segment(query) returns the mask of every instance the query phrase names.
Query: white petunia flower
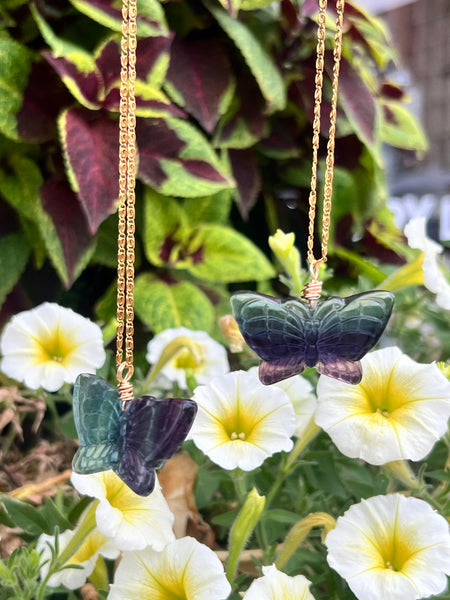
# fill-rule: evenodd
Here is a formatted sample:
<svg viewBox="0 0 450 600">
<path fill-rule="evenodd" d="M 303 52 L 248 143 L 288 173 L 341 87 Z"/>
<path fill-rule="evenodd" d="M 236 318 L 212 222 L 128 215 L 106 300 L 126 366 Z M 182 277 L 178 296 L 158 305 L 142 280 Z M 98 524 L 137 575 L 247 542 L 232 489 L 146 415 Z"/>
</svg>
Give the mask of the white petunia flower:
<svg viewBox="0 0 450 600">
<path fill-rule="evenodd" d="M 312 386 L 309 381 L 300 375 L 297 375 L 281 381 L 274 384 L 286 392 L 292 403 L 296 416 L 296 428 L 294 434 L 297 438 L 301 438 L 303 434 L 313 419 L 317 404 L 317 400 L 315 396 L 312 392 Z"/>
<path fill-rule="evenodd" d="M 309 589 L 311 582 L 302 575 L 299 575 L 291 577 L 278 570 L 274 564 L 270 566 L 262 566 L 263 576 L 253 581 L 248 590 L 244 596 L 244 600 L 315 600 Z"/>
<path fill-rule="evenodd" d="M 119 555 L 119 551 L 106 536 L 102 535 L 99 531 L 95 530 L 89 534 L 81 545 L 65 564 L 68 565 L 75 565 L 82 568 L 66 568 L 52 575 L 46 584 L 50 587 L 56 587 L 62 584 L 67 588 L 73 590 L 80 588 L 93 571 L 100 554 L 110 559 L 115 559 Z M 49 569 L 49 563 L 51 559 L 51 551 L 49 545 L 54 547 L 55 543 L 55 536 L 51 536 L 43 533 L 38 539 L 36 547 L 37 551 L 41 553 L 41 562 L 45 562 L 41 569 L 40 575 L 42 580 L 47 576 Z M 73 537 L 76 531 L 67 530 L 58 536 L 60 555 Z"/>
<path fill-rule="evenodd" d="M 329 532 L 325 540 L 328 551 L 328 562 L 346 581 L 357 598 L 361 600 L 415 600 L 437 594 L 445 589 L 447 582 L 446 574 L 450 574 L 450 536 L 448 522 L 423 500 L 396 494 L 370 498 L 350 507 L 343 516 L 338 519 L 335 529 Z"/>
<path fill-rule="evenodd" d="M 96 324 L 71 310 L 54 303 L 44 303 L 33 309 L 19 313 L 12 318 L 5 327 L 0 342 L 2 357 L 0 368 L 6 375 L 24 383 L 31 389 L 43 388 L 48 391 L 53 392 L 61 388 L 65 382 L 72 384 L 80 373 L 93 373 L 104 364 L 105 356 L 101 330 Z"/>
<path fill-rule="evenodd" d="M 226 578 L 221 562 L 213 551 L 193 538 L 189 537 L 184 537 L 168 544 L 161 552 L 156 552 L 148 548 L 139 552 L 126 552 L 115 574 L 114 582 L 110 589 L 108 600 L 166 600 L 170 599 L 197 600 L 225 600 L 231 591 L 231 587 Z"/>
<path fill-rule="evenodd" d="M 287 394 L 278 386 L 265 386 L 261 384 L 256 374 L 242 371 L 236 371 L 211 380 L 208 385 L 196 387 L 193 397 L 199 409 L 189 436 L 201 450 L 214 462 L 225 469 L 231 470 L 237 468 L 247 471 L 253 470 L 262 464 L 264 460 L 275 452 L 290 451 L 294 445 L 290 438 L 295 433 L 296 423 L 294 410 Z"/>
<path fill-rule="evenodd" d="M 434 444 L 447 430 L 447 421 L 450 415 L 450 383 L 435 364 L 421 364 L 414 361 L 395 347 L 388 347 L 368 354 L 362 359 L 363 379 L 359 385 L 351 385 L 324 376 L 320 377 L 317 388 L 318 404 L 315 417 L 316 423 L 326 431 L 343 454 L 352 458 L 360 458 L 371 464 L 380 465 L 399 460 L 421 460 L 430 452 Z"/>
<path fill-rule="evenodd" d="M 186 388 L 186 373 L 192 374 L 196 379 L 198 383 L 205 383 L 213 377 L 226 373 L 230 370 L 226 351 L 224 347 L 213 339 L 205 331 L 195 331 L 182 327 L 171 329 L 167 329 L 156 335 L 148 344 L 146 358 L 150 364 L 156 364 L 169 344 L 176 345 L 178 341 L 178 348 L 175 354 L 159 372 L 172 382 L 177 382 L 181 388 Z"/>
<path fill-rule="evenodd" d="M 443 308 L 450 309 L 450 286 L 440 268 L 437 256 L 443 252 L 443 247 L 431 239 L 426 236 L 426 221 L 424 217 L 412 218 L 403 230 L 407 238 L 410 247 L 419 249 L 424 252 L 424 257 L 422 266 L 423 270 L 424 285 L 432 292 L 436 295 L 436 303 Z"/>
<path fill-rule="evenodd" d="M 172 529 L 174 518 L 163 495 L 158 481 L 156 479 L 154 491 L 148 496 L 143 497 L 136 494 L 111 470 L 103 472 L 87 475 L 72 473 L 71 480 L 78 492 L 98 499 L 99 503 L 96 510 L 96 519 L 98 530 L 104 535 L 113 540 L 116 547 L 122 550 L 139 550 L 149 546 L 160 551 L 166 544 L 175 538 Z"/>
</svg>

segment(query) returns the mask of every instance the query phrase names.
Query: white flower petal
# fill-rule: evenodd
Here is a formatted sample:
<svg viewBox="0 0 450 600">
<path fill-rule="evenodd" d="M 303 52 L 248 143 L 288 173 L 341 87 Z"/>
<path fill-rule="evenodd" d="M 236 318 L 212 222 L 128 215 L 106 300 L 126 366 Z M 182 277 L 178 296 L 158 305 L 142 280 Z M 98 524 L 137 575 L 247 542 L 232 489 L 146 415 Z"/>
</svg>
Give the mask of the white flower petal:
<svg viewBox="0 0 450 600">
<path fill-rule="evenodd" d="M 197 346 L 197 351 L 200 358 L 198 362 L 190 355 L 186 355 L 182 352 L 163 367 L 161 374 L 168 378 L 171 382 L 177 382 L 180 387 L 186 388 L 186 368 L 192 372 L 198 383 L 206 383 L 212 378 L 229 372 L 229 365 L 226 350 L 223 346 L 211 338 L 206 332 L 193 330 L 183 327 L 165 330 L 155 336 L 148 344 L 146 358 L 150 364 L 155 364 L 168 344 L 179 338 L 187 338 Z"/>
<path fill-rule="evenodd" d="M 377 465 L 403 459 L 420 460 L 430 452 L 434 444 L 447 430 L 447 421 L 450 415 L 450 384 L 435 364 L 427 365 L 417 363 L 405 355 L 397 348 L 385 348 L 369 354 L 362 359 L 363 378 L 360 384 L 353 386 L 321 375 L 317 386 L 318 404 L 315 416 L 316 423 L 328 433 L 340 451 L 347 456 L 364 460 Z"/>
<path fill-rule="evenodd" d="M 255 373 L 236 371 L 214 379 L 207 385 L 197 387 L 192 398 L 198 403 L 199 409 L 190 434 L 196 445 L 215 462 L 224 468 L 229 469 L 239 468 L 248 471 L 257 467 L 269 456 L 276 452 L 292 450 L 293 444 L 291 437 L 295 430 L 295 414 L 287 393 L 275 386 L 262 386 Z"/>
<path fill-rule="evenodd" d="M 108 539 L 96 530 L 95 530 L 85 538 L 83 543 L 68 561 L 66 565 L 75 565 L 82 568 L 66 568 L 52 575 L 49 579 L 47 585 L 50 587 L 56 587 L 62 584 L 67 588 L 73 590 L 80 588 L 93 571 L 97 562 L 99 554 L 111 559 L 116 559 L 119 553 L 118 549 L 113 546 Z M 46 562 L 41 569 L 41 578 L 43 579 L 47 576 L 49 568 L 49 562 L 51 558 L 51 551 L 49 545 L 54 547 L 56 538 L 42 533 L 37 542 L 36 548 L 41 554 L 41 562 Z M 77 531 L 67 530 L 59 535 L 59 546 L 61 554 Z"/>
<path fill-rule="evenodd" d="M 160 551 L 166 544 L 175 538 L 172 529 L 174 518 L 163 495 L 157 479 L 154 490 L 150 495 L 145 497 L 139 496 L 127 487 L 113 471 L 106 471 L 89 475 L 72 474 L 72 483 L 80 493 L 92 496 L 100 500 L 96 510 L 96 516 L 97 526 L 100 532 L 113 539 L 115 545 L 122 550 L 139 550 L 149 546 Z"/>
<path fill-rule="evenodd" d="M 311 582 L 302 575 L 299 575 L 291 577 L 278 570 L 275 565 L 263 566 L 263 576 L 253 581 L 248 590 L 244 596 L 244 600 L 315 600 L 309 589 Z"/>
<path fill-rule="evenodd" d="M 227 580 L 221 563 L 213 551 L 193 538 L 185 537 L 170 543 L 160 552 L 147 549 L 134 553 L 126 552 L 116 572 L 107 600 L 165 600 L 169 597 L 183 598 L 187 600 L 225 600 L 231 591 L 231 587 Z"/>
<path fill-rule="evenodd" d="M 424 501 L 398 494 L 370 498 L 350 507 L 343 517 L 338 518 L 336 527 L 327 536 L 325 542 L 328 549 L 328 562 L 348 583 L 355 595 L 362 600 L 414 600 L 442 592 L 446 585 L 446 574 L 450 574 L 450 536 L 448 523 Z"/>
<path fill-rule="evenodd" d="M 447 281 L 439 266 L 437 256 L 443 252 L 443 247 L 431 239 L 426 234 L 426 221 L 424 217 L 411 219 L 404 229 L 404 232 L 407 238 L 410 247 L 419 249 L 423 251 L 425 255 L 423 262 L 423 269 L 424 285 L 432 292 L 436 294 L 436 303 L 443 308 L 450 309 L 450 285 Z"/>
<path fill-rule="evenodd" d="M 44 303 L 33 309 L 14 316 L 5 327 L 0 342 L 1 351 L 3 356 L 0 367 L 3 372 L 16 380 L 24 382 L 27 387 L 34 389 L 41 387 L 52 392 L 61 388 L 64 382 L 73 383 L 80 372 L 94 373 L 104 363 L 105 355 L 101 331 L 97 325 L 71 310 L 52 303 Z"/>
</svg>

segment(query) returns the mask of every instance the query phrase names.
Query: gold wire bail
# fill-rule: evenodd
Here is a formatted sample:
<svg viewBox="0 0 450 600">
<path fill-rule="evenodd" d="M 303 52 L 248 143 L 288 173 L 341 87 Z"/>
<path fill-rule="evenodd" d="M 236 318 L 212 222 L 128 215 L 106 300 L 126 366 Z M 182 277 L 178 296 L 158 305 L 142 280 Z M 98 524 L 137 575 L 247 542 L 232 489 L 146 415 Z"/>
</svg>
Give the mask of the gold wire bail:
<svg viewBox="0 0 450 600">
<path fill-rule="evenodd" d="M 119 366 L 117 371 L 117 375 L 119 394 L 121 400 L 122 406 L 121 404 L 122 410 L 126 410 L 125 409 L 126 402 L 130 401 L 134 399 L 133 391 L 133 387 L 130 381 L 132 377 L 134 371 L 134 367 L 127 364 L 126 362 L 122 362 Z M 123 372 L 127 369 L 125 373 Z"/>
<path fill-rule="evenodd" d="M 318 259 L 309 264 L 309 268 L 311 279 L 304 287 L 301 294 L 303 298 L 309 301 L 310 305 L 312 305 L 320 298 L 322 290 L 322 282 L 318 280 L 320 265 L 324 262 L 323 259 Z"/>
</svg>

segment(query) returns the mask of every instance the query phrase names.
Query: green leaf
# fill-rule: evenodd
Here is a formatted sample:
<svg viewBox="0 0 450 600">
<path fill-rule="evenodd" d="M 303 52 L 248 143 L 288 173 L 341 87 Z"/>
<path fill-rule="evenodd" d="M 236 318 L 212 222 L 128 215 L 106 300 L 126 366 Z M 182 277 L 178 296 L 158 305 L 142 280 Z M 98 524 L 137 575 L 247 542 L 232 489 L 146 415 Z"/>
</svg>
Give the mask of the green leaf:
<svg viewBox="0 0 450 600">
<path fill-rule="evenodd" d="M 215 193 L 233 186 L 234 182 L 224 170 L 219 159 L 208 140 L 203 136 L 197 128 L 180 118 L 169 118 L 165 119 L 138 119 L 136 132 L 139 155 L 138 177 L 151 187 L 165 195 L 183 197 L 199 197 Z"/>
<path fill-rule="evenodd" d="M 428 141 L 425 133 L 417 119 L 413 115 L 406 107 L 398 102 L 392 101 L 384 101 L 384 117 L 382 120 L 380 132 L 382 141 L 386 143 L 399 148 L 424 152 L 428 149 Z"/>
<path fill-rule="evenodd" d="M 30 250 L 26 239 L 23 234 L 12 234 L 0 239 L 0 308 L 9 293 L 18 281 L 27 263 Z"/>
<path fill-rule="evenodd" d="M 203 223 L 225 223 L 228 218 L 231 209 L 232 199 L 232 193 L 228 190 L 224 190 L 208 197 L 188 199 L 184 200 L 182 206 L 189 219 L 189 225 L 194 226 Z"/>
<path fill-rule="evenodd" d="M 226 226 L 213 224 L 203 224 L 198 227 L 190 242 L 187 254 L 197 256 L 192 265 L 187 267 L 192 274 L 202 279 L 221 282 L 256 281 L 264 280 L 274 276 L 275 272 L 273 267 L 263 253 L 248 238 Z"/>
<path fill-rule="evenodd" d="M 268 108 L 270 113 L 285 109 L 286 103 L 286 92 L 284 82 L 280 72 L 270 56 L 253 33 L 244 24 L 230 16 L 226 11 L 219 7 L 208 3 L 208 8 L 213 15 L 227 34 L 233 41 L 239 49 L 257 82 L 264 97 L 268 103 Z"/>
<path fill-rule="evenodd" d="M 8 520 L 13 522 L 15 526 L 19 527 L 25 531 L 33 534 L 38 535 L 44 532 L 50 533 L 47 521 L 38 509 L 24 502 L 14 499 L 2 494 L 0 497 L 0 506 L 4 509 L 0 513 L 0 518 L 3 522 L 4 516 Z"/>
<path fill-rule="evenodd" d="M 137 34 L 141 37 L 148 37 L 160 35 L 168 32 L 168 30 L 163 9 L 159 0 L 138 0 L 137 5 L 137 11 L 138 15 L 137 24 Z M 94 0 L 70 0 L 73 5 L 81 12 L 93 20 L 114 31 L 121 32 L 121 2 L 116 0 L 111 3 L 111 7 L 105 7 L 105 2 L 101 2 Z"/>
<path fill-rule="evenodd" d="M 47 212 L 43 209 L 39 193 L 43 182 L 41 174 L 36 164 L 27 157 L 14 154 L 8 158 L 9 167 L 7 171 L 0 168 L 0 186 L 3 196 L 18 213 L 24 222 L 31 222 L 37 229 L 45 245 L 48 255 L 63 283 L 67 284 L 69 279 L 61 243 L 54 224 Z M 39 246 L 39 240 L 30 239 L 31 244 Z M 33 227 L 25 230 L 34 231 Z"/>
<path fill-rule="evenodd" d="M 5 36 L 0 38 L 0 131 L 9 138 L 14 140 L 18 140 L 16 116 L 22 106 L 23 100 L 23 94 L 28 80 L 28 76 L 31 70 L 32 58 L 31 52 L 17 42 Z"/>
<path fill-rule="evenodd" d="M 52 499 L 48 497 L 45 502 L 41 509 L 43 515 L 48 525 L 48 527 L 52 532 L 57 526 L 61 532 L 71 527 L 71 523 L 67 518 L 60 510 Z"/>
<path fill-rule="evenodd" d="M 214 312 L 212 304 L 205 294 L 190 282 L 168 283 L 155 279 L 153 275 L 146 273 L 137 278 L 135 286 L 135 310 L 137 315 L 155 334 L 165 329 L 183 326 L 195 330 L 211 331 L 214 317 Z"/>
<path fill-rule="evenodd" d="M 172 249 L 178 247 L 185 237 L 189 230 L 187 214 L 175 199 L 160 194 L 146 187 L 144 201 L 144 247 L 147 258 L 153 264 L 157 266 L 161 266 L 171 262 L 171 253 Z"/>
</svg>

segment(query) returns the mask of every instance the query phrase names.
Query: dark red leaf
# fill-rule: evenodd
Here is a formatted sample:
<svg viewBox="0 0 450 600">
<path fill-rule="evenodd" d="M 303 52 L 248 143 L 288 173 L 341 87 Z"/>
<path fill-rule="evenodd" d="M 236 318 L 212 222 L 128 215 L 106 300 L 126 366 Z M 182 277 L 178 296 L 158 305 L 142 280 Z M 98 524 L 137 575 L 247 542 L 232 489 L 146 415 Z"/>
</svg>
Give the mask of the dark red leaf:
<svg viewBox="0 0 450 600">
<path fill-rule="evenodd" d="M 161 119 L 137 119 L 136 130 L 137 145 L 139 150 L 139 167 L 138 174 L 148 185 L 155 184 L 159 186 L 168 178 L 160 163 L 161 159 L 166 158 L 177 159 L 181 151 L 187 144 L 178 137 L 174 131 L 170 129 L 165 121 Z"/>
<path fill-rule="evenodd" d="M 238 109 L 228 121 L 224 125 L 220 133 L 219 142 L 226 144 L 240 124 L 243 122 L 248 131 L 257 139 L 263 138 L 266 134 L 266 122 L 265 113 L 266 103 L 253 77 L 242 77 L 237 82 L 236 95 L 239 100 L 240 105 Z"/>
<path fill-rule="evenodd" d="M 380 92 L 381 96 L 388 97 L 386 98 L 397 100 L 404 100 L 405 94 L 403 90 L 397 85 L 393 83 L 385 81 L 381 84 Z"/>
<path fill-rule="evenodd" d="M 94 71 L 89 73 L 80 72 L 75 64 L 63 57 L 55 58 L 49 52 L 45 51 L 43 55 L 49 63 L 56 71 L 62 79 L 67 78 L 73 80 L 88 104 L 94 107 L 100 107 L 99 101 L 99 97 L 102 91 L 103 83 L 99 73 Z"/>
<path fill-rule="evenodd" d="M 138 95 L 136 95 L 136 105 L 137 109 L 148 109 L 160 112 L 162 115 L 183 118 L 187 118 L 187 114 L 172 103 L 166 103 L 159 100 L 150 100 L 144 99 Z M 107 95 L 102 104 L 102 107 L 106 110 L 114 112 L 118 112 L 120 103 L 120 92 L 119 88 L 113 88 Z"/>
<path fill-rule="evenodd" d="M 187 171 L 199 178 L 219 182 L 226 182 L 226 180 L 211 164 L 207 162 L 202 160 L 190 159 L 182 159 L 180 161 L 185 169 Z"/>
<path fill-rule="evenodd" d="M 172 36 L 165 37 L 161 36 L 141 39 L 137 42 L 136 59 L 136 78 L 146 81 L 153 69 L 156 63 L 163 54 L 169 54 L 170 47 L 172 40 Z M 106 91 L 109 91 L 113 86 L 120 87 L 120 48 L 118 42 L 112 40 L 103 47 L 101 52 L 97 58 L 96 63 L 102 75 L 104 82 Z"/>
<path fill-rule="evenodd" d="M 92 242 L 93 238 L 89 230 L 87 221 L 76 194 L 72 191 L 68 183 L 64 180 L 50 179 L 41 187 L 41 196 L 43 207 L 52 218 L 61 242 L 69 278 L 69 285 L 73 282 L 75 269 L 80 259 Z"/>
<path fill-rule="evenodd" d="M 243 219 L 247 221 L 250 210 L 256 203 L 261 187 L 261 176 L 259 166 L 253 150 L 230 150 L 229 156 L 232 169 L 232 173 L 237 185 L 238 201 L 238 207 Z"/>
<path fill-rule="evenodd" d="M 78 192 L 82 207 L 86 215 L 91 233 L 95 233 L 99 226 L 108 216 L 114 212 L 119 190 L 118 177 L 119 161 L 118 157 L 119 147 L 119 133 L 118 122 L 111 120 L 105 113 L 89 111 L 83 108 L 72 108 L 66 111 L 64 144 L 69 164 L 74 173 L 78 187 Z"/>
<path fill-rule="evenodd" d="M 212 133 L 220 117 L 220 107 L 224 94 L 231 84 L 233 76 L 228 58 L 222 46 L 214 39 L 203 40 L 181 39 L 176 38 L 172 45 L 170 65 L 167 76 L 168 80 L 182 96 L 185 102 L 185 107 L 188 112 L 197 119 L 202 126 L 208 133 Z"/>
<path fill-rule="evenodd" d="M 180 163 L 186 171 L 202 179 L 220 182 L 226 181 L 214 166 L 203 160 L 184 158 L 180 156 L 182 151 L 186 146 L 186 142 L 178 137 L 176 132 L 172 130 L 164 119 L 137 119 L 136 135 L 139 152 L 139 168 L 138 175 L 146 183 L 157 188 L 161 186 L 168 177 L 161 163 L 164 158 Z"/>
<path fill-rule="evenodd" d="M 362 79 L 345 58 L 342 58 L 340 67 L 339 88 L 340 97 L 344 101 L 347 113 L 351 112 L 353 119 L 357 124 L 365 140 L 372 144 L 374 143 L 376 110 L 374 97 Z M 325 57 L 325 67 L 331 77 L 333 66 L 333 59 L 330 51 Z"/>
<path fill-rule="evenodd" d="M 17 132 L 22 140 L 32 143 L 41 143 L 56 137 L 57 130 L 56 119 L 61 110 L 73 102 L 72 97 L 53 69 L 52 70 L 46 62 L 38 61 L 33 64 L 24 94 L 22 107 L 17 116 Z"/>
</svg>

